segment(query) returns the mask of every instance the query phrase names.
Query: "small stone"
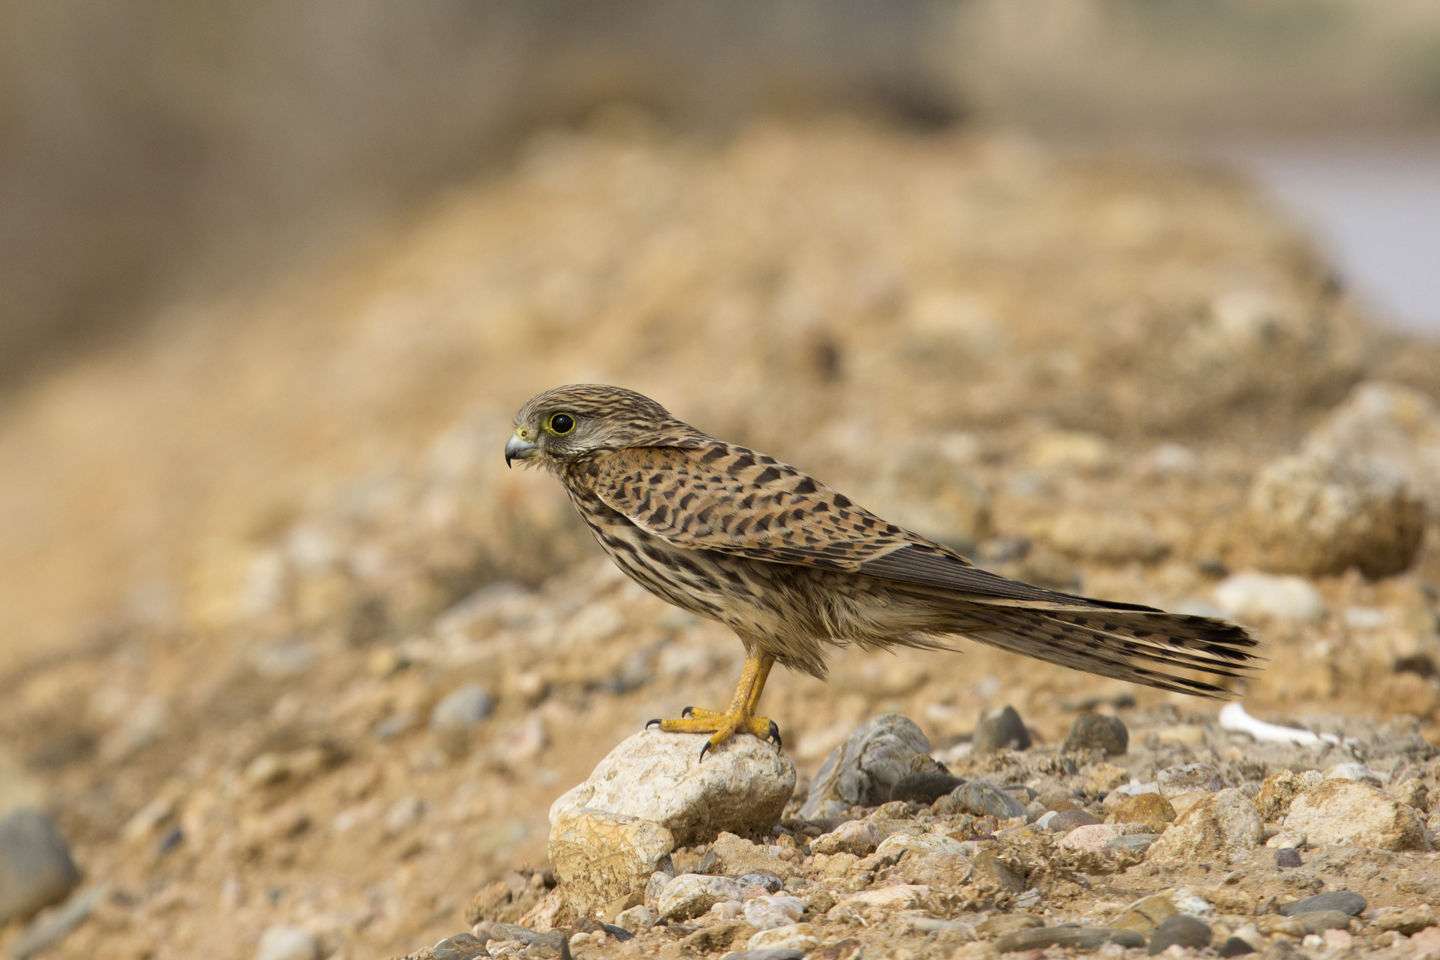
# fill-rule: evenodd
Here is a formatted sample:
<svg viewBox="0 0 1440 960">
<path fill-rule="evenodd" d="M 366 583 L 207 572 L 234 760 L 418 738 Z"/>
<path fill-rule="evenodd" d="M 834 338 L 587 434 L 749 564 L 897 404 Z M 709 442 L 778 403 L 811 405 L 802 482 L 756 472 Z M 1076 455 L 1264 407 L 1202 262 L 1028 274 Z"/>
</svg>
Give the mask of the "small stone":
<svg viewBox="0 0 1440 960">
<path fill-rule="evenodd" d="M 1323 775 L 1316 771 L 1306 771 L 1298 774 L 1287 770 L 1265 778 L 1255 802 L 1256 810 L 1266 822 L 1278 820 L 1286 815 L 1295 796 L 1323 781 Z"/>
<path fill-rule="evenodd" d="M 787 896 L 762 896 L 744 902 L 743 909 L 745 920 L 758 930 L 766 930 L 783 926 L 797 922 L 804 913 L 806 906 L 805 901 L 799 898 Z"/>
<path fill-rule="evenodd" d="M 1242 572 L 1230 576 L 1214 588 L 1214 600 L 1229 616 L 1243 620 L 1269 619 L 1310 622 L 1320 619 L 1326 611 L 1323 599 L 1318 590 L 1304 578 L 1291 575 L 1280 576 L 1255 572 Z"/>
<path fill-rule="evenodd" d="M 1153 956 L 1175 945 L 1185 948 L 1202 949 L 1211 946 L 1212 930 L 1206 922 L 1195 916 L 1184 913 L 1177 913 L 1160 923 L 1151 936 L 1147 950 L 1148 954 Z"/>
<path fill-rule="evenodd" d="M 321 953 L 321 945 L 319 939 L 315 933 L 305 928 L 289 926 L 270 926 L 262 934 L 253 960 L 318 960 Z"/>
<path fill-rule="evenodd" d="M 1348 913 L 1338 910 L 1326 909 L 1292 913 L 1290 918 L 1299 922 L 1308 934 L 1319 934 L 1329 929 L 1343 929 L 1349 926 L 1351 917 Z"/>
<path fill-rule="evenodd" d="M 1325 950 L 1332 953 L 1339 953 L 1351 949 L 1354 944 L 1354 937 L 1345 929 L 1332 928 L 1324 930 L 1322 939 Z"/>
<path fill-rule="evenodd" d="M 963 848 L 960 842 L 948 836 L 933 834 L 914 834 L 897 831 L 885 839 L 876 850 L 876 855 L 883 858 L 898 857 L 907 852 L 919 857 L 958 855 L 963 855 Z"/>
<path fill-rule="evenodd" d="M 717 903 L 729 900 L 741 900 L 741 889 L 734 881 L 724 877 L 696 874 L 683 874 L 670 881 L 659 899 L 659 912 L 661 916 L 673 920 L 685 920 L 705 914 Z"/>
<path fill-rule="evenodd" d="M 1093 765 L 1088 771 L 1085 787 L 1086 793 L 1094 795 L 1102 795 L 1110 793 L 1125 784 L 1130 778 L 1128 771 L 1116 765 L 1104 761 Z"/>
<path fill-rule="evenodd" d="M 598 811 L 582 810 L 554 824 L 549 835 L 550 862 L 563 890 L 567 903 L 579 913 L 588 915 L 597 908 L 629 895 L 639 895 L 648 891 L 648 883 L 676 846 L 672 834 L 659 824 L 636 817 Z"/>
<path fill-rule="evenodd" d="M 1320 911 L 1338 911 L 1349 916 L 1358 916 L 1367 908 L 1367 900 L 1360 894 L 1344 890 L 1327 892 L 1281 905 L 1277 908 L 1280 915 L 1293 916 L 1304 913 Z"/>
<path fill-rule="evenodd" d="M 1145 947 L 1145 937 L 1134 930 L 1115 928 L 1085 928 L 1077 926 L 1058 926 L 1022 930 L 1002 936 L 993 943 L 997 952 L 1003 953 L 1045 949 L 1053 946 L 1083 950 L 1094 950 L 1105 944 L 1117 944 L 1126 948 Z"/>
<path fill-rule="evenodd" d="M 908 774 L 895 783 L 890 792 L 890 801 L 912 802 L 929 805 L 937 799 L 950 793 L 956 788 L 967 781 L 963 779 L 937 770 Z"/>
<path fill-rule="evenodd" d="M 841 853 L 865 856 L 875 851 L 882 839 L 879 829 L 870 821 L 847 821 L 834 830 L 815 839 L 811 844 L 812 853 L 830 855 Z"/>
<path fill-rule="evenodd" d="M 1110 855 L 1125 854 L 1143 857 L 1158 838 L 1159 834 L 1140 833 L 1122 836 L 1115 839 L 1106 844 L 1101 852 Z"/>
<path fill-rule="evenodd" d="M 1120 718 L 1087 711 L 1076 718 L 1061 749 L 1063 754 L 1098 748 L 1103 750 L 1106 755 L 1114 756 L 1126 754 L 1128 747 L 1128 730 Z"/>
<path fill-rule="evenodd" d="M 915 723 L 901 714 L 891 713 L 876 717 L 859 728 L 829 754 L 812 782 L 807 798 L 798 815 L 805 819 L 815 819 L 826 805 L 833 802 L 847 809 L 853 805 L 872 806 L 889 801 L 895 784 L 916 773 L 944 772 L 930 754 L 931 746 L 929 740 Z"/>
<path fill-rule="evenodd" d="M 550 808 L 552 826 L 570 812 L 585 808 L 638 817 L 658 824 L 670 831 L 678 847 L 707 842 L 726 831 L 740 835 L 766 835 L 778 821 L 795 787 L 795 768 L 784 755 L 752 736 L 735 737 L 698 763 L 704 736 L 644 731 L 625 740 L 599 763 L 586 781 L 559 797 Z"/>
<path fill-rule="evenodd" d="M 34 809 L 19 809 L 0 819 L 0 928 L 15 919 L 27 919 L 44 907 L 62 900 L 79 884 L 79 876 L 66 842 L 48 816 Z"/>
<path fill-rule="evenodd" d="M 793 923 L 787 925 L 761 931 L 752 936 L 747 943 L 747 950 L 794 950 L 806 953 L 819 947 L 820 941 L 813 926 L 808 923 Z"/>
<path fill-rule="evenodd" d="M 471 933 L 463 933 L 438 942 L 432 949 L 432 960 L 473 960 L 478 957 L 488 957 L 489 953 L 484 943 Z"/>
<path fill-rule="evenodd" d="M 1116 927 L 1135 930 L 1147 936 L 1155 930 L 1165 921 L 1179 912 L 1165 895 L 1155 894 L 1144 898 L 1130 905 L 1115 923 Z"/>
<path fill-rule="evenodd" d="M 747 890 L 752 887 L 758 887 L 768 894 L 775 894 L 784 888 L 784 883 L 780 877 L 766 873 L 745 873 L 734 878 L 743 891 Z"/>
<path fill-rule="evenodd" d="M 735 877 L 745 874 L 766 874 L 782 880 L 801 875 L 794 865 L 771 854 L 767 849 L 728 832 L 722 832 L 711 845 L 711 852 L 716 856 L 715 871 L 728 876 Z"/>
<path fill-rule="evenodd" d="M 1278 868 L 1294 868 L 1302 866 L 1303 862 L 1301 857 L 1299 851 L 1292 847 L 1283 847 L 1276 850 L 1275 859 Z"/>
<path fill-rule="evenodd" d="M 641 905 L 624 910 L 617 915 L 615 921 L 616 925 L 634 934 L 649 930 L 659 919 L 659 914 L 645 906 Z"/>
<path fill-rule="evenodd" d="M 1370 578 L 1388 577 L 1411 566 L 1424 535 L 1425 509 L 1420 499 L 1411 492 L 1402 474 L 1375 463 L 1337 453 L 1308 453 L 1286 456 L 1263 467 L 1254 480 L 1247 500 L 1251 533 L 1262 553 L 1265 567 L 1272 571 L 1313 576 L 1342 573 L 1353 566 Z"/>
<path fill-rule="evenodd" d="M 1156 779 L 1161 795 L 1168 798 L 1195 791 L 1211 793 L 1222 789 L 1224 785 L 1223 779 L 1218 769 L 1211 765 L 1202 763 L 1193 763 L 1168 767 L 1157 772 Z"/>
<path fill-rule="evenodd" d="M 1100 853 L 1107 845 L 1122 837 L 1122 826 L 1114 824 L 1093 824 L 1073 828 L 1062 837 L 1057 845 L 1061 848 Z"/>
<path fill-rule="evenodd" d="M 973 751 L 978 754 L 991 754 L 1003 749 L 1024 750 L 1031 746 L 1031 738 L 1020 716 L 1013 706 L 1007 705 L 981 714 L 975 728 L 972 740 Z"/>
<path fill-rule="evenodd" d="M 1291 848 L 1299 849 L 1305 847 L 1306 839 L 1304 834 L 1297 831 L 1281 830 L 1266 841 L 1266 847 L 1274 849 Z"/>
<path fill-rule="evenodd" d="M 1148 854 L 1148 860 L 1202 862 L 1215 858 L 1226 859 L 1259 845 L 1263 837 L 1263 823 L 1245 794 L 1237 789 L 1226 789 L 1205 797 L 1179 816 L 1150 848 Z"/>
<path fill-rule="evenodd" d="M 463 757 L 469 751 L 472 731 L 493 713 L 493 700 L 489 693 L 478 685 L 470 684 L 458 688 L 440 700 L 431 711 L 430 728 L 438 746 L 451 758 Z"/>
<path fill-rule="evenodd" d="M 1177 814 L 1172 804 L 1164 797 L 1157 793 L 1148 793 L 1128 798 L 1115 807 L 1106 820 L 1113 823 L 1143 823 L 1156 833 L 1163 833 L 1176 818 Z"/>
<path fill-rule="evenodd" d="M 1046 826 L 1051 832 L 1066 833 L 1077 827 L 1101 824 L 1101 820 L 1093 814 L 1082 808 L 1073 808 L 1056 813 Z"/>
<path fill-rule="evenodd" d="M 1217 951 L 1217 956 L 1224 958 L 1232 958 L 1257 952 L 1257 949 L 1245 940 L 1237 936 L 1228 937 Z"/>
<path fill-rule="evenodd" d="M 1311 845 L 1358 846 L 1392 851 L 1425 849 L 1425 828 L 1413 808 L 1396 800 L 1377 788 L 1358 781 L 1334 779 L 1328 780 L 1298 796 L 1292 801 L 1286 821 L 1286 828 L 1304 833 Z"/>
<path fill-rule="evenodd" d="M 1366 783 L 1378 788 L 1383 788 L 1386 784 L 1381 777 L 1361 764 L 1353 762 L 1345 762 L 1333 766 L 1324 772 L 1325 779 L 1344 779 Z"/>
<path fill-rule="evenodd" d="M 993 816 L 1000 820 L 1026 816 L 1026 808 L 1016 798 L 985 781 L 970 781 L 955 789 L 951 795 L 957 812 L 968 813 L 977 816 Z"/>
<path fill-rule="evenodd" d="M 924 903 L 931 893 L 931 888 L 923 885 L 893 885 L 868 890 L 845 897 L 827 912 L 827 920 L 843 922 L 872 913 L 887 916 L 901 910 L 909 909 Z"/>
<path fill-rule="evenodd" d="M 1436 923 L 1436 911 L 1427 903 L 1418 906 L 1400 909 L 1392 909 L 1381 912 L 1376 922 L 1381 931 L 1395 931 L 1407 936 L 1415 935 Z"/>
</svg>

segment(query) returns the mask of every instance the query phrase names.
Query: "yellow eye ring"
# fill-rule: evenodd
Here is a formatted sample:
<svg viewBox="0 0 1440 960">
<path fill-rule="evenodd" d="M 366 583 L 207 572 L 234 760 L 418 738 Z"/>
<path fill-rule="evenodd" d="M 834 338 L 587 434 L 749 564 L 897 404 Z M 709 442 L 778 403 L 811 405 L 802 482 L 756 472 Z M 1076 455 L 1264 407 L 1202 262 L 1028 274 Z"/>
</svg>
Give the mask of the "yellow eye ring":
<svg viewBox="0 0 1440 960">
<path fill-rule="evenodd" d="M 572 432 L 576 426 L 576 420 L 571 414 L 561 412 L 551 415 L 546 422 L 546 430 L 556 436 L 563 436 Z"/>
</svg>

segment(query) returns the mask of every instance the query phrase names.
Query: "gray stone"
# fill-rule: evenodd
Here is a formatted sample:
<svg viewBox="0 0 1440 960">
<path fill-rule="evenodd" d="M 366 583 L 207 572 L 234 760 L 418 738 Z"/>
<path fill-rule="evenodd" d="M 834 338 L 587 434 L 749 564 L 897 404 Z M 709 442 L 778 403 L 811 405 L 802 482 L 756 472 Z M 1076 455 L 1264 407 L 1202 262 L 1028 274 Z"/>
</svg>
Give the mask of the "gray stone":
<svg viewBox="0 0 1440 960">
<path fill-rule="evenodd" d="M 1231 936 L 1221 945 L 1216 954 L 1222 958 L 1229 958 L 1241 956 L 1257 952 L 1253 946 L 1240 937 Z"/>
<path fill-rule="evenodd" d="M 805 803 L 799 812 L 800 818 L 815 819 L 831 804 L 845 810 L 854 805 L 873 806 L 889 801 L 894 787 L 908 776 L 918 773 L 945 772 L 930 755 L 931 743 L 915 723 L 901 714 L 885 714 L 871 720 L 856 730 L 845 742 L 830 753 L 813 780 Z"/>
<path fill-rule="evenodd" d="M 970 781 L 957 788 L 951 795 L 957 812 L 968 813 L 977 816 L 993 816 L 1003 820 L 1026 815 L 1026 808 L 1016 798 L 985 781 Z"/>
<path fill-rule="evenodd" d="M 1277 908 L 1279 913 L 1286 916 L 1293 916 L 1303 913 L 1321 911 L 1338 911 L 1350 916 L 1357 916 L 1367 908 L 1367 900 L 1358 893 L 1346 890 L 1340 890 L 1320 894 L 1281 905 Z"/>
<path fill-rule="evenodd" d="M 467 932 L 442 940 L 432 948 L 432 960 L 473 960 L 477 957 L 489 957 L 485 943 L 472 934 Z"/>
<path fill-rule="evenodd" d="M 785 888 L 782 878 L 765 873 L 746 873 L 734 878 L 742 890 L 751 886 L 763 886 L 771 895 Z"/>
<path fill-rule="evenodd" d="M 1076 718 L 1062 747 L 1062 752 L 1067 753 L 1097 748 L 1103 749 L 1107 755 L 1122 755 L 1128 751 L 1128 730 L 1120 718 L 1087 711 Z"/>
<path fill-rule="evenodd" d="M 1277 868 L 1293 868 L 1302 866 L 1303 862 L 1298 850 L 1292 847 L 1284 847 L 1276 850 L 1275 857 Z"/>
<path fill-rule="evenodd" d="M 1222 789 L 1224 785 L 1223 779 L 1218 769 L 1211 765 L 1202 763 L 1192 763 L 1168 767 L 1157 772 L 1156 779 L 1161 796 L 1168 798 L 1195 791 L 1213 792 Z"/>
<path fill-rule="evenodd" d="M 908 774 L 895 783 L 891 790 L 889 800 L 912 802 L 928 805 L 940 797 L 950 793 L 957 787 L 965 783 L 965 779 L 937 770 Z"/>
<path fill-rule="evenodd" d="M 1133 834 L 1116 838 L 1106 843 L 1101 851 L 1110 854 L 1123 853 L 1143 856 L 1161 835 L 1155 834 Z"/>
<path fill-rule="evenodd" d="M 1085 928 L 1077 926 L 1057 926 L 1019 930 L 1005 935 L 994 941 L 994 949 L 999 953 L 1044 949 L 1054 946 L 1086 950 L 1092 950 L 1109 943 L 1114 943 L 1126 948 L 1145 947 L 1145 937 L 1137 931 L 1117 928 Z"/>
<path fill-rule="evenodd" d="M 314 932 L 306 928 L 290 926 L 271 926 L 262 933 L 253 960 L 319 960 L 321 949 L 319 939 Z"/>
<path fill-rule="evenodd" d="M 973 733 L 972 746 L 976 754 L 994 753 L 1002 749 L 1024 750 L 1032 746 L 1031 738 L 1018 712 L 1010 705 L 981 713 Z"/>
<path fill-rule="evenodd" d="M 469 750 L 472 731 L 491 715 L 493 708 L 493 701 L 489 693 L 478 685 L 470 684 L 458 688 L 440 700 L 431 711 L 430 727 L 438 746 L 449 756 L 458 757 L 465 755 Z"/>
<path fill-rule="evenodd" d="M 25 960 L 59 942 L 72 931 L 88 920 L 95 907 L 109 895 L 111 888 L 109 883 L 100 883 L 78 892 L 57 909 L 41 916 L 28 928 L 12 941 L 8 949 L 14 960 Z"/>
<path fill-rule="evenodd" d="M 1347 929 L 1352 918 L 1349 914 L 1338 910 L 1314 910 L 1291 914 L 1292 919 L 1301 923 L 1307 933 L 1319 934 L 1329 929 Z"/>
<path fill-rule="evenodd" d="M 15 919 L 27 919 L 44 907 L 63 900 L 79 883 L 79 875 L 65 841 L 49 817 L 34 809 L 20 809 L 0 820 L 0 927 Z"/>
<path fill-rule="evenodd" d="M 1354 846 L 1392 851 L 1425 849 L 1425 827 L 1413 808 L 1397 800 L 1378 788 L 1356 780 L 1330 779 L 1296 796 L 1291 803 L 1285 823 L 1286 829 L 1305 835 L 1310 845 Z"/>
<path fill-rule="evenodd" d="M 1103 821 L 1083 808 L 1072 808 L 1055 814 L 1048 824 L 1048 830 L 1059 833 L 1066 833 L 1075 828 L 1081 826 L 1100 824 Z"/>
<path fill-rule="evenodd" d="M 685 920 L 707 913 L 714 904 L 732 900 L 739 901 L 742 897 L 742 889 L 734 880 L 723 877 L 695 874 L 683 874 L 672 879 L 659 898 L 659 912 L 663 917 L 673 920 Z"/>
<path fill-rule="evenodd" d="M 1335 452 L 1297 454 L 1274 461 L 1257 473 L 1248 497 L 1249 526 L 1265 566 L 1270 571 L 1315 576 L 1341 573 L 1354 566 L 1371 578 L 1393 575 L 1407 569 L 1416 557 L 1425 527 L 1425 505 L 1411 490 L 1402 474 L 1373 462 Z"/>
<path fill-rule="evenodd" d="M 549 855 L 551 864 L 568 904 L 583 915 L 621 898 L 644 893 L 651 878 L 666 862 L 675 845 L 671 832 L 655 822 L 631 816 L 581 809 L 553 824 L 549 836 Z"/>
<path fill-rule="evenodd" d="M 571 813 L 583 808 L 637 817 L 657 823 L 670 831 L 677 847 L 709 842 L 726 830 L 741 836 L 766 835 L 776 825 L 794 790 L 796 774 L 792 763 L 771 745 L 751 736 L 736 736 L 700 761 L 700 752 L 706 737 L 647 730 L 629 737 L 604 758 L 586 781 L 557 798 L 549 811 L 552 826 Z"/>
<path fill-rule="evenodd" d="M 1147 950 L 1148 954 L 1155 955 L 1175 944 L 1186 948 L 1201 949 L 1210 946 L 1213 934 L 1209 925 L 1199 918 L 1187 913 L 1177 913 L 1162 921 L 1151 936 Z"/>
</svg>

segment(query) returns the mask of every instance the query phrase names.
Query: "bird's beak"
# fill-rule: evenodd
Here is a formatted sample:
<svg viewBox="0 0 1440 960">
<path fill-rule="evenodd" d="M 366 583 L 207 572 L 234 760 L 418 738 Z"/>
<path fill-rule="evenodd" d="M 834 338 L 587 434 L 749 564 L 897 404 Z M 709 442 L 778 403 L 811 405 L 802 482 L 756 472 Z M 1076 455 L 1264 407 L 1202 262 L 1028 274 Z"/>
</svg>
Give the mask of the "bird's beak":
<svg viewBox="0 0 1440 960">
<path fill-rule="evenodd" d="M 513 460 L 524 460 L 538 453 L 538 447 L 521 434 L 523 427 L 511 435 L 507 441 L 504 449 L 507 468 L 511 465 Z"/>
</svg>

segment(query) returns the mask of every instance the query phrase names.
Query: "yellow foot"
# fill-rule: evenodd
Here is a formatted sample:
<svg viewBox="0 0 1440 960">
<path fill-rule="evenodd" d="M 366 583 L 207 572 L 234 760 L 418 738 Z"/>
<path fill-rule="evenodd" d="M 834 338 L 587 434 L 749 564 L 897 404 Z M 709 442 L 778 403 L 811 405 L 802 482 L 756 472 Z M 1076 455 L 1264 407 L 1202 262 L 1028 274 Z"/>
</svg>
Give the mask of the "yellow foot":
<svg viewBox="0 0 1440 960">
<path fill-rule="evenodd" d="M 747 732 L 762 740 L 773 740 L 777 748 L 783 746 L 778 725 L 767 717 L 757 717 L 741 711 L 727 713 L 686 707 L 680 719 L 658 719 L 649 721 L 645 726 L 658 725 L 661 731 L 702 734 L 713 734 L 702 748 L 700 759 L 710 750 L 718 747 L 737 733 Z"/>
</svg>

